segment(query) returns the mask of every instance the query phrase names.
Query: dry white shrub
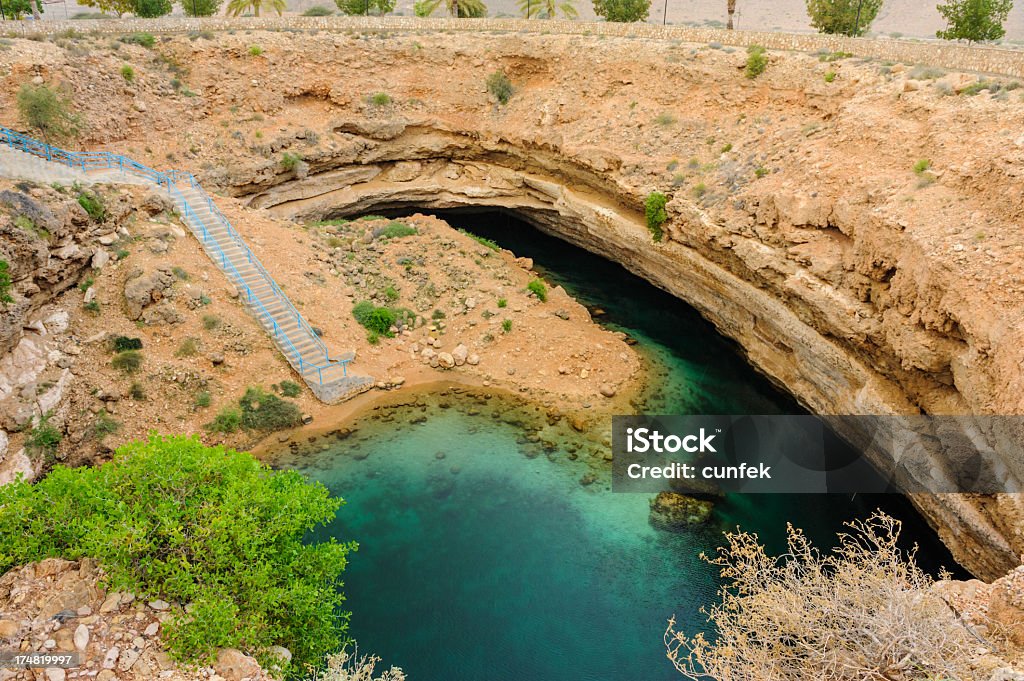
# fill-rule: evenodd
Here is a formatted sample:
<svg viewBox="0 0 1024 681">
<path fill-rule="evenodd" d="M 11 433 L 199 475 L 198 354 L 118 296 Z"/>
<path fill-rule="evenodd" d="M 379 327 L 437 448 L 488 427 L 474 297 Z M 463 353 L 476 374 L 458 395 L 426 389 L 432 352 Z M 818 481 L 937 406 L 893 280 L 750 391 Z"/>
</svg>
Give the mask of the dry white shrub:
<svg viewBox="0 0 1024 681">
<path fill-rule="evenodd" d="M 345 646 L 341 651 L 329 657 L 326 669 L 317 673 L 310 681 L 406 681 L 406 675 L 400 668 L 394 667 L 377 675 L 376 666 L 382 659 L 373 655 L 359 655 L 357 647 L 353 647 L 352 653 Z"/>
<path fill-rule="evenodd" d="M 788 526 L 788 552 L 778 557 L 768 556 L 756 535 L 740 532 L 726 534 L 727 543 L 709 563 L 719 566 L 724 583 L 720 590 L 721 602 L 702 610 L 718 634 L 712 640 L 699 633 L 692 637 L 676 631 L 674 618 L 670 620 L 664 636 L 669 658 L 683 677 L 704 681 L 805 681 L 812 679 L 851 681 L 957 680 L 971 678 L 969 660 L 979 643 L 942 598 L 931 590 L 932 579 L 915 565 L 913 551 L 907 556 L 896 545 L 902 524 L 878 511 L 868 519 L 847 524 L 850 531 L 839 536 L 839 546 L 827 555 L 816 550 L 800 530 Z"/>
</svg>

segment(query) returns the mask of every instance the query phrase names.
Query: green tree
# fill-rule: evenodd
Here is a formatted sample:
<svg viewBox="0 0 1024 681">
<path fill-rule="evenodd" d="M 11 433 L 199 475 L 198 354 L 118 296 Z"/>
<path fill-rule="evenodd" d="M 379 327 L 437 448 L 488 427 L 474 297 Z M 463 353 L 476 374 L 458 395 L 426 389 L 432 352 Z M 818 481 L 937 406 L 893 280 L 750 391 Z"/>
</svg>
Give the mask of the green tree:
<svg viewBox="0 0 1024 681">
<path fill-rule="evenodd" d="M 9 263 L 5 260 L 0 260 L 0 302 L 6 306 L 9 303 L 13 302 L 10 292 L 12 286 L 12 282 L 9 270 Z"/>
<path fill-rule="evenodd" d="M 608 22 L 622 22 L 627 23 L 631 22 L 646 21 L 650 10 L 651 0 L 593 0 L 594 12 Z"/>
<path fill-rule="evenodd" d="M 133 11 L 136 16 L 144 18 L 154 18 L 169 15 L 173 8 L 171 0 L 135 0 L 135 7 Z"/>
<path fill-rule="evenodd" d="M 8 17 L 19 21 L 25 14 L 31 14 L 38 19 L 43 10 L 41 0 L 9 0 L 4 3 L 4 9 L 7 13 Z"/>
<path fill-rule="evenodd" d="M 937 32 L 937 37 L 949 40 L 966 40 L 970 43 L 998 40 L 1005 35 L 1004 24 L 1013 5 L 1012 0 L 952 0 L 936 7 L 947 23 L 947 29 Z"/>
<path fill-rule="evenodd" d="M 220 447 L 207 447 L 191 436 L 153 437 L 147 441 L 130 443 L 118 449 L 112 462 L 94 467 L 68 468 L 58 465 L 35 486 L 21 481 L 0 487 L 0 570 L 52 556 L 73 560 L 91 556 L 103 565 L 111 589 L 144 592 L 153 597 L 192 605 L 188 614 L 177 614 L 165 624 L 164 637 L 177 659 L 207 661 L 218 648 L 228 646 L 259 654 L 271 645 L 284 645 L 294 654 L 292 669 L 320 662 L 325 654 L 335 651 L 343 641 L 348 616 L 340 611 L 339 578 L 354 543 L 302 541 L 312 530 L 333 521 L 342 502 L 317 483 L 309 483 L 296 471 L 272 471 L 249 455 Z"/>
<path fill-rule="evenodd" d="M 662 226 L 667 221 L 668 217 L 666 206 L 668 199 L 662 192 L 653 191 L 645 198 L 645 218 L 648 230 L 651 232 L 653 240 L 657 242 L 661 241 L 663 237 L 663 231 Z"/>
<path fill-rule="evenodd" d="M 807 10 L 813 27 L 822 33 L 861 36 L 865 34 L 876 17 L 884 0 L 807 0 Z"/>
<path fill-rule="evenodd" d="M 120 17 L 126 14 L 133 12 L 135 8 L 135 4 L 134 0 L 77 0 L 79 5 L 97 8 L 102 12 L 109 13 L 113 13 Z"/>
<path fill-rule="evenodd" d="M 181 0 L 181 7 L 186 15 L 192 17 L 201 17 L 212 16 L 218 13 L 221 5 L 221 0 Z"/>
<path fill-rule="evenodd" d="M 80 118 L 72 112 L 69 100 L 62 94 L 44 84 L 37 86 L 25 82 L 20 89 L 17 96 L 17 106 L 20 114 L 26 125 L 37 133 L 47 142 L 53 140 L 58 141 L 76 136 L 79 132 Z"/>
<path fill-rule="evenodd" d="M 424 0 L 422 4 L 418 9 L 414 6 L 414 12 L 421 17 L 426 17 L 431 15 L 443 4 L 446 12 L 452 17 L 465 18 L 477 18 L 486 16 L 487 12 L 486 5 L 480 0 Z"/>
<path fill-rule="evenodd" d="M 229 0 L 227 7 L 227 13 L 231 16 L 239 16 L 249 11 L 253 13 L 254 16 L 259 17 L 262 9 L 267 8 L 276 12 L 280 16 L 286 8 L 286 0 Z"/>
<path fill-rule="evenodd" d="M 348 15 L 385 15 L 393 11 L 397 0 L 335 0 L 337 6 L 342 13 Z"/>
<path fill-rule="evenodd" d="M 578 18 L 578 12 L 575 6 L 575 0 L 563 0 L 560 2 L 557 0 L 519 0 L 519 8 L 525 18 L 552 19 L 556 17 L 556 13 L 560 12 L 563 17 L 571 20 Z"/>
</svg>

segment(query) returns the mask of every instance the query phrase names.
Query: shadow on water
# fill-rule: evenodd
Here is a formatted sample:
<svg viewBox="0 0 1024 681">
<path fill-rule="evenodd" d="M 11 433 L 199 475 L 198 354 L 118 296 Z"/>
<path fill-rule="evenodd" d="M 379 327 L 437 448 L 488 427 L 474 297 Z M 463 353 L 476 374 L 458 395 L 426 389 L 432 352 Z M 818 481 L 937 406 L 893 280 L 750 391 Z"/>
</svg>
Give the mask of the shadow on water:
<svg viewBox="0 0 1024 681">
<path fill-rule="evenodd" d="M 718 504 L 711 524 L 673 534 L 653 529 L 648 522 L 648 495 L 611 493 L 606 467 L 591 468 L 570 440 L 540 454 L 504 402 L 456 394 L 421 397 L 414 405 L 361 419 L 355 434 L 342 440 L 326 439 L 280 457 L 276 464 L 299 468 L 348 501 L 320 538 L 356 539 L 361 545 L 345 574 L 347 605 L 353 612 L 351 631 L 362 647 L 405 669 L 413 681 L 669 681 L 680 678 L 665 658 L 661 639 L 666 620 L 675 614 L 683 629 L 694 633 L 706 626 L 698 608 L 715 600 L 717 573 L 698 558 L 721 544 L 721 531 L 737 527 L 757 532 L 774 553 L 782 548 L 787 520 L 804 529 L 815 542 L 828 547 L 844 522 L 881 508 L 904 522 L 904 539 L 920 546 L 919 562 L 930 571 L 957 565 L 913 508 L 900 495 L 735 495 Z M 604 310 L 598 321 L 633 336 L 658 375 L 644 409 L 651 413 L 805 413 L 796 403 L 749 367 L 734 344 L 723 338 L 691 308 L 610 262 L 541 233 L 510 215 L 495 213 L 439 213 L 440 217 L 534 260 L 538 271 L 590 307 Z M 581 486 L 581 471 L 598 470 L 595 483 Z"/>
</svg>

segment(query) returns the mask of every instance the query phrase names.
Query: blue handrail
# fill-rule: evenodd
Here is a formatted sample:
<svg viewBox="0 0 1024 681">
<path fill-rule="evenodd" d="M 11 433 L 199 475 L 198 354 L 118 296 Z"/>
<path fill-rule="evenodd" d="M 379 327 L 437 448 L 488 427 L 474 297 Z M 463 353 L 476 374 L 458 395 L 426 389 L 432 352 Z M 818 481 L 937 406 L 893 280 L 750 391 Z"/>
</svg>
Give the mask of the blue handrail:
<svg viewBox="0 0 1024 681">
<path fill-rule="evenodd" d="M 4 127 L 0 126 L 0 141 L 8 146 L 44 159 L 84 171 L 106 169 L 137 175 L 165 189 L 184 212 L 184 217 L 211 257 L 245 293 L 247 302 L 254 310 L 259 321 L 283 347 L 289 360 L 304 377 L 315 373 L 319 383 L 323 384 L 323 370 L 339 364 L 347 377 L 347 366 L 351 359 L 332 359 L 326 346 L 279 287 L 277 283 L 191 173 L 179 170 L 157 171 L 122 155 L 109 152 L 70 152 Z M 178 183 L 185 183 L 199 194 L 211 216 L 224 227 L 227 236 L 242 252 L 247 261 L 285 307 L 283 311 L 295 319 L 296 327 L 306 333 L 315 348 L 323 353 L 325 363 L 321 364 L 307 361 L 273 315 L 254 292 L 178 187 Z"/>
</svg>

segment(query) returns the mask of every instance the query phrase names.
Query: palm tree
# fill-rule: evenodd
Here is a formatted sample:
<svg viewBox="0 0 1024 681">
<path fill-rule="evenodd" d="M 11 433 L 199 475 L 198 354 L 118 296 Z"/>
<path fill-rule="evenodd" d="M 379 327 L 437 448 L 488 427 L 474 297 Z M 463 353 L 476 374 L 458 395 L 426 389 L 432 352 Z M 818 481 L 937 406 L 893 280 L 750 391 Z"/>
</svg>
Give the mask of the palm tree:
<svg viewBox="0 0 1024 681">
<path fill-rule="evenodd" d="M 520 10 L 527 19 L 535 18 L 548 19 L 555 18 L 556 10 L 560 11 L 564 18 L 572 20 L 578 18 L 578 13 L 575 7 L 575 0 L 563 0 L 559 3 L 558 0 L 519 0 L 519 6 Z"/>
<path fill-rule="evenodd" d="M 482 0 L 425 0 L 422 5 L 422 10 L 417 10 L 418 16 L 429 16 L 443 4 L 446 10 L 452 17 L 469 18 L 484 17 L 488 11 Z"/>
<path fill-rule="evenodd" d="M 736 8 L 736 0 L 727 0 L 727 12 L 728 16 L 727 25 L 727 30 L 733 30 L 734 28 L 733 18 Z"/>
<path fill-rule="evenodd" d="M 269 9 L 276 11 L 280 16 L 286 8 L 286 0 L 230 0 L 227 6 L 227 13 L 231 16 L 238 16 L 251 9 L 255 17 L 259 17 L 261 9 L 265 6 L 269 6 Z"/>
</svg>

